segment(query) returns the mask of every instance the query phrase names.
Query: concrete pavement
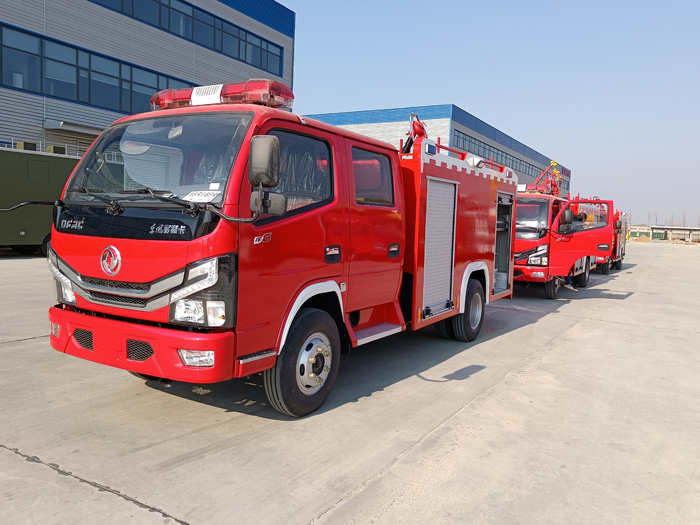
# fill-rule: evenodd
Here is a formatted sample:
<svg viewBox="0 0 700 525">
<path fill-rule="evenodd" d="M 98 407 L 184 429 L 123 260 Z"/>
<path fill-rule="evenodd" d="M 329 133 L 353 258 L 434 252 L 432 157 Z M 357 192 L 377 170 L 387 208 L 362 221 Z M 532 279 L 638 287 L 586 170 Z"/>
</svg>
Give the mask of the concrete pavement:
<svg viewBox="0 0 700 525">
<path fill-rule="evenodd" d="M 313 523 L 700 523 L 700 330 L 697 313 L 700 302 L 700 246 L 629 243 L 624 268 L 607 276 L 593 274 L 588 288 L 573 292 L 561 290 L 557 301 L 545 300 L 541 289 L 522 289 L 513 301 L 499 301 L 488 307 L 482 335 L 472 344 L 439 340 L 431 332 L 405 333 L 361 347 L 342 361 L 338 382 L 323 410 L 299 421 L 283 417 L 268 406 L 259 377 L 213 385 L 176 384 L 167 390 L 127 374 L 55 352 L 49 347 L 47 309 L 54 301 L 52 278 L 43 259 L 0 254 L 0 399 L 0 523 Z"/>
</svg>

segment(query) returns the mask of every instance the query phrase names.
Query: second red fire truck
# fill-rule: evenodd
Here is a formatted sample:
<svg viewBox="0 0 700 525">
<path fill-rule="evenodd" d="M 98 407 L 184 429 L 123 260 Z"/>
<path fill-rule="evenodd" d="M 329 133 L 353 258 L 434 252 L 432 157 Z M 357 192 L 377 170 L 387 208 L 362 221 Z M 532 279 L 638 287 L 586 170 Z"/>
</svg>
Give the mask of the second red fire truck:
<svg viewBox="0 0 700 525">
<path fill-rule="evenodd" d="M 57 304 L 50 309 L 51 345 L 60 352 L 126 370 L 142 378 L 211 383 L 262 372 L 270 405 L 286 415 L 303 416 L 322 406 L 338 375 L 340 356 L 357 346 L 406 330 L 435 325 L 440 335 L 471 342 L 481 330 L 486 303 L 513 295 L 513 219 L 517 181 L 513 171 L 468 154 L 451 151 L 428 139 L 418 119 L 412 121 L 412 135 L 401 153 L 391 145 L 290 113 L 293 95 L 286 86 L 270 81 L 249 82 L 160 92 L 151 100 L 155 111 L 122 119 L 106 129 L 76 167 L 57 206 L 48 262 L 56 281 Z"/>
<path fill-rule="evenodd" d="M 515 261 L 514 281 L 521 283 L 543 285 L 546 298 L 555 299 L 559 288 L 569 276 L 578 287 L 587 287 L 591 270 L 596 269 L 596 264 L 611 260 L 615 232 L 621 228 L 619 221 L 613 219 L 614 209 L 613 202 L 599 199 L 567 199 L 559 194 L 557 170 L 548 170 L 533 184 L 529 185 L 518 194 L 516 212 Z"/>
</svg>

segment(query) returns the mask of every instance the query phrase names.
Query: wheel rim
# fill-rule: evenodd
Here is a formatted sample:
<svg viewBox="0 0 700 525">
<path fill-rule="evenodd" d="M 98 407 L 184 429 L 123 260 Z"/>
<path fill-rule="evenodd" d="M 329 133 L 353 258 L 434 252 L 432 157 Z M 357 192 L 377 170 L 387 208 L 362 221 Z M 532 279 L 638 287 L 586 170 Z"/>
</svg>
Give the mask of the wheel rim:
<svg viewBox="0 0 700 525">
<path fill-rule="evenodd" d="M 471 300 L 469 317 L 470 327 L 474 329 L 478 328 L 482 315 L 483 310 L 483 306 L 480 294 L 475 293 Z"/>
<path fill-rule="evenodd" d="M 317 332 L 308 337 L 302 346 L 297 359 L 296 368 L 296 380 L 300 391 L 305 395 L 313 395 L 319 391 L 323 386 L 331 370 L 332 360 L 331 344 L 329 338 L 323 333 Z"/>
</svg>

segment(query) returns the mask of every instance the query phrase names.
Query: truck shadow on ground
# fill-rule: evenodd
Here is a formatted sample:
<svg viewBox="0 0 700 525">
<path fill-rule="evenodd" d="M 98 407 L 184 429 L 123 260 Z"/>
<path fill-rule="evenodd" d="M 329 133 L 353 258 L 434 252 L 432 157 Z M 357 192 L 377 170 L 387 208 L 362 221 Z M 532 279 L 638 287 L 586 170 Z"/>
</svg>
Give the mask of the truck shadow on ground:
<svg viewBox="0 0 700 525">
<path fill-rule="evenodd" d="M 626 299 L 632 293 L 611 291 L 606 286 L 620 275 L 621 271 L 611 271 L 609 275 L 592 274 L 588 287 L 575 292 L 561 290 L 557 300 L 546 300 L 542 287 L 517 287 L 513 301 L 502 300 L 487 306 L 482 331 L 476 341 L 469 343 L 440 339 L 432 326 L 415 332 L 407 331 L 354 349 L 349 356 L 342 356 L 339 375 L 330 397 L 317 414 L 367 398 L 413 376 L 427 382 L 466 381 L 486 368 L 483 364 L 474 363 L 457 368 L 439 377 L 429 377 L 425 372 L 459 354 L 473 350 L 492 339 L 535 322 L 572 301 L 586 299 Z M 147 381 L 146 385 L 182 399 L 217 407 L 228 412 L 259 416 L 268 419 L 286 421 L 294 420 L 275 411 L 270 405 L 265 394 L 262 374 L 215 384 L 197 385 L 173 382 L 167 389 L 157 381 Z M 624 264 L 623 271 L 635 266 Z"/>
<path fill-rule="evenodd" d="M 31 260 L 43 258 L 46 258 L 46 256 L 42 254 L 37 250 L 36 253 L 28 254 L 19 254 L 15 252 L 8 248 L 0 248 L 0 259 L 25 260 Z"/>
<path fill-rule="evenodd" d="M 349 356 L 342 356 L 339 374 L 330 397 L 317 413 L 321 413 L 368 397 L 408 378 L 416 377 L 423 381 L 434 383 L 445 383 L 453 381 L 467 381 L 487 367 L 473 362 L 464 367 L 464 359 L 455 360 L 455 369 L 436 377 L 425 372 L 461 353 L 470 351 L 500 335 L 520 328 L 551 312 L 553 307 L 528 311 L 528 316 L 514 315 L 514 305 L 509 301 L 500 301 L 487 307 L 482 331 L 476 341 L 468 343 L 438 338 L 432 326 L 416 332 L 408 331 L 358 347 Z M 197 385 L 173 382 L 167 389 L 158 381 L 146 381 L 146 385 L 182 399 L 217 407 L 225 411 L 257 416 L 269 419 L 290 421 L 294 419 L 280 414 L 271 407 L 265 394 L 262 374 L 215 384 Z"/>
<path fill-rule="evenodd" d="M 625 270 L 629 270 L 636 266 L 635 264 L 623 264 L 622 270 L 612 270 L 609 274 L 605 275 L 597 272 L 591 273 L 587 287 L 576 287 L 578 291 L 571 291 L 560 287 L 556 300 L 549 300 L 544 297 L 544 286 L 534 284 L 528 285 L 521 284 L 516 286 L 514 296 L 520 299 L 541 299 L 550 303 L 556 303 L 565 300 L 573 300 L 581 298 L 592 299 L 604 299 L 623 300 L 628 298 L 634 293 L 623 291 L 616 291 L 605 288 L 609 283 L 613 282 L 620 277 Z"/>
</svg>

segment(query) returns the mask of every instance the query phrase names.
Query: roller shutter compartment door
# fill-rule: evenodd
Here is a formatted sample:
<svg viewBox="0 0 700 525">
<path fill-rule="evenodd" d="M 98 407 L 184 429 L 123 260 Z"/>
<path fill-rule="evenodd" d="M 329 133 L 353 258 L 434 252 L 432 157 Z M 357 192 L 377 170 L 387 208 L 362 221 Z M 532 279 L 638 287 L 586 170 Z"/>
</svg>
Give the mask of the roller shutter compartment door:
<svg viewBox="0 0 700 525">
<path fill-rule="evenodd" d="M 423 305 L 424 318 L 439 313 L 452 307 L 452 291 L 454 262 L 455 216 L 457 184 L 446 181 L 428 179 L 427 188 L 425 247 L 423 299 Z"/>
</svg>

